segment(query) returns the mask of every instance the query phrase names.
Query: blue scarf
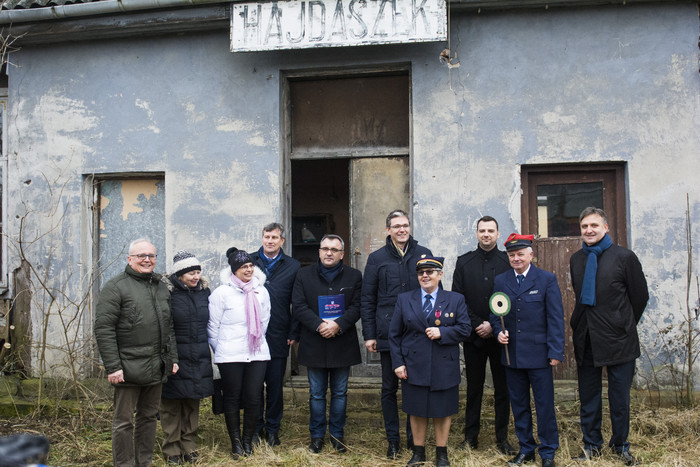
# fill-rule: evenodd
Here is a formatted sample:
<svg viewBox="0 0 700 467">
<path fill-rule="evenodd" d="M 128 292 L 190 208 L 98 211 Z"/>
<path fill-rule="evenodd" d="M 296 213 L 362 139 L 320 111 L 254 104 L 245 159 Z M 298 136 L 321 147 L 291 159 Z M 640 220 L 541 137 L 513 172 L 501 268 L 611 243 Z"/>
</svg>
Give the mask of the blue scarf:
<svg viewBox="0 0 700 467">
<path fill-rule="evenodd" d="M 272 259 L 268 258 L 265 254 L 262 245 L 258 251 L 258 255 L 264 266 L 266 275 L 269 279 L 277 263 L 282 257 L 283 252 L 281 248 L 276 257 Z"/>
<path fill-rule="evenodd" d="M 588 246 L 584 241 L 582 249 L 588 255 L 583 280 L 581 295 L 581 303 L 587 305 L 596 306 L 595 290 L 595 286 L 598 263 L 598 257 L 613 244 L 609 236 L 606 234 L 596 245 Z"/>
<path fill-rule="evenodd" d="M 342 260 L 335 266 L 331 268 L 326 268 L 319 259 L 319 271 L 322 277 L 324 277 L 329 284 L 337 277 L 341 270 L 343 266 Z"/>
</svg>

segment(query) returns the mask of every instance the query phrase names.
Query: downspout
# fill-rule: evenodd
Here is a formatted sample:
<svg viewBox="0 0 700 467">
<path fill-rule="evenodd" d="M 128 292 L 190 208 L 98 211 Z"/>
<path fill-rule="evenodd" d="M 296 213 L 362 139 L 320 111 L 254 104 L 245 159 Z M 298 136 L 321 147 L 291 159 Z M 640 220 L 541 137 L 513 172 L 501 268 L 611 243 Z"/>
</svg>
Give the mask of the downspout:
<svg viewBox="0 0 700 467">
<path fill-rule="evenodd" d="M 228 3 L 221 0 L 105 0 L 80 4 L 62 5 L 39 8 L 4 10 L 0 11 L 0 25 L 55 20 L 88 16 L 101 15 L 155 9 L 184 7 L 218 3 Z"/>
</svg>

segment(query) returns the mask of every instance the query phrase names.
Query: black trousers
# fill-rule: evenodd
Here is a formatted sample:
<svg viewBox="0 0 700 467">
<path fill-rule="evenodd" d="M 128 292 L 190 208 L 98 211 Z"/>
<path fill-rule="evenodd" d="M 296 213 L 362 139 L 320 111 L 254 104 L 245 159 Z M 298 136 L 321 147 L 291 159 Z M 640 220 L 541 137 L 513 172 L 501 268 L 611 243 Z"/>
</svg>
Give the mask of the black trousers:
<svg viewBox="0 0 700 467">
<path fill-rule="evenodd" d="M 219 363 L 218 366 L 222 377 L 224 404 L 224 411 L 227 429 L 231 438 L 241 435 L 239 409 L 244 408 L 243 439 L 251 440 L 256 431 L 256 426 L 262 403 L 262 393 L 267 363 L 266 361 L 253 361 L 249 362 Z"/>
<path fill-rule="evenodd" d="M 580 418 L 584 444 L 587 449 L 600 449 L 604 442 L 601 429 L 602 419 L 602 367 L 594 367 L 590 340 L 587 336 L 582 365 L 578 366 L 578 385 L 581 404 L 580 411 Z M 612 433 L 609 446 L 617 452 L 629 451 L 630 445 L 628 440 L 630 421 L 630 393 L 635 371 L 635 360 L 619 364 L 607 366 L 608 396 Z"/>
<path fill-rule="evenodd" d="M 508 425 L 510 416 L 509 397 L 504 368 L 501 362 L 501 349 L 495 338 L 491 338 L 483 341 L 484 346 L 477 346 L 470 342 L 464 342 L 463 347 L 465 362 L 465 370 L 467 382 L 467 400 L 465 414 L 465 440 L 476 440 L 479 436 L 481 411 L 487 359 L 490 365 L 494 385 L 495 431 L 497 442 L 507 441 Z"/>
</svg>

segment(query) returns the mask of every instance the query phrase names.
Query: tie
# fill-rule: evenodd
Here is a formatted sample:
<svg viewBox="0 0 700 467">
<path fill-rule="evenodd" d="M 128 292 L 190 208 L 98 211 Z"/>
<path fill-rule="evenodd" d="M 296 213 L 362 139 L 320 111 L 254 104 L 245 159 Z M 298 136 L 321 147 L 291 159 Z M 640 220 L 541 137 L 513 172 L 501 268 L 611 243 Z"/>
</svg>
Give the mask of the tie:
<svg viewBox="0 0 700 467">
<path fill-rule="evenodd" d="M 518 274 L 516 277 L 517 281 L 519 286 L 521 286 L 524 279 L 524 275 L 522 274 Z"/>
<path fill-rule="evenodd" d="M 430 295 L 426 295 L 425 298 L 423 309 L 423 310 L 426 315 L 426 319 L 432 311 L 433 307 L 431 302 L 432 296 Z"/>
</svg>

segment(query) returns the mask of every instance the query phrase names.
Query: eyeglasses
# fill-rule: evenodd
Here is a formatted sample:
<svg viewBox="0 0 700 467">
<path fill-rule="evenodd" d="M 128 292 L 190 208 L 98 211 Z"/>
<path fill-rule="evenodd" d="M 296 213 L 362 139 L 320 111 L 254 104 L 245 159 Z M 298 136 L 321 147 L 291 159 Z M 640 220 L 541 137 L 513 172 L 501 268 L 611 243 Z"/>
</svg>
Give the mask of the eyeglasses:
<svg viewBox="0 0 700 467">
<path fill-rule="evenodd" d="M 439 271 L 440 270 L 432 269 L 430 270 L 421 270 L 417 273 L 419 277 L 420 277 L 424 275 L 430 276 Z"/>
<path fill-rule="evenodd" d="M 336 254 L 344 250 L 333 248 L 326 247 L 322 247 L 318 249 L 323 252 L 326 253 L 331 252 L 334 254 Z"/>
<path fill-rule="evenodd" d="M 156 254 L 136 254 L 134 255 L 129 255 L 130 257 L 134 257 L 138 258 L 139 261 L 143 261 L 144 259 L 155 260 L 157 256 Z"/>
<path fill-rule="evenodd" d="M 393 225 L 389 227 L 394 230 L 398 230 L 402 228 L 404 229 L 408 229 L 410 228 L 410 224 L 396 224 L 398 225 Z"/>
<path fill-rule="evenodd" d="M 255 265 L 251 263 L 247 263 L 239 267 L 239 269 L 254 269 Z"/>
</svg>

